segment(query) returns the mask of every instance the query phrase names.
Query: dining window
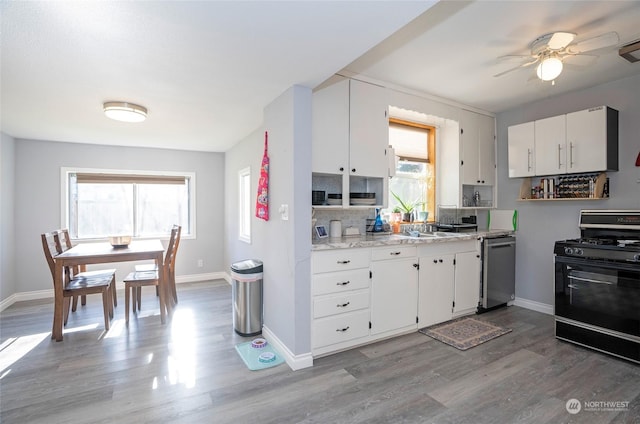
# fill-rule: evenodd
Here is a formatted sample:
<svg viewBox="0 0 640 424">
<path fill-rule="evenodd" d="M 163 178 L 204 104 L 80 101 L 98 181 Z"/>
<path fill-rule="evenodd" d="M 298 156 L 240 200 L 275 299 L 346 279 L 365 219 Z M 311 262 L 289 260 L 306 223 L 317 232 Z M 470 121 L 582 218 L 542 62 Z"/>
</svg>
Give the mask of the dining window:
<svg viewBox="0 0 640 424">
<path fill-rule="evenodd" d="M 108 170 L 95 170 L 62 168 L 63 186 L 64 226 L 68 228 L 73 239 L 98 239 L 121 234 L 131 235 L 136 238 L 156 237 L 166 235 L 174 224 L 182 225 L 184 236 L 195 236 L 195 173 L 186 173 Z"/>
</svg>

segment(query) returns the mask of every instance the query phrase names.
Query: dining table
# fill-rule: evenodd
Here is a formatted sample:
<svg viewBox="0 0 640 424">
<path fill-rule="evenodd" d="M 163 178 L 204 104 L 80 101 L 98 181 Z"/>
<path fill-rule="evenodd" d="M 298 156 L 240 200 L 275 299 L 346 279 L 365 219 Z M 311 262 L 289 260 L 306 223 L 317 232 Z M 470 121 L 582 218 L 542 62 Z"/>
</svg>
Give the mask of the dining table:
<svg viewBox="0 0 640 424">
<path fill-rule="evenodd" d="M 157 266 L 159 282 L 159 297 L 161 321 L 164 325 L 166 321 L 166 315 L 170 314 L 174 306 L 174 302 L 167 276 L 164 271 L 163 261 L 164 249 L 160 240 L 154 239 L 152 240 L 135 240 L 126 246 L 112 246 L 109 242 L 87 243 L 81 243 L 58 255 L 54 258 L 55 264 L 54 289 L 55 293 L 53 326 L 51 338 L 59 341 L 63 341 L 64 303 L 63 292 L 65 280 L 64 275 L 64 268 L 79 265 L 87 265 L 120 262 L 147 260 L 154 260 Z"/>
</svg>

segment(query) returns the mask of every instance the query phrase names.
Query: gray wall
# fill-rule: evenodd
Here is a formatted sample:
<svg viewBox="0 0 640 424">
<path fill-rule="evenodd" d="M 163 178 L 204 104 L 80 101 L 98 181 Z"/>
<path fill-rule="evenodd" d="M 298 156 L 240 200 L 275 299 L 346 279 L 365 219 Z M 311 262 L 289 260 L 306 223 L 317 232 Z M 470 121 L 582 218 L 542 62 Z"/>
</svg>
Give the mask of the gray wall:
<svg viewBox="0 0 640 424">
<path fill-rule="evenodd" d="M 226 207 L 225 236 L 226 243 L 225 262 L 229 263 L 248 258 L 255 258 L 264 261 L 264 314 L 265 326 L 281 340 L 293 354 L 309 353 L 310 349 L 310 271 L 311 171 L 311 90 L 300 86 L 293 86 L 265 108 L 264 126 L 226 152 L 225 162 L 226 178 L 225 203 Z M 238 170 L 251 166 L 252 199 L 254 203 L 262 155 L 265 129 L 269 134 L 269 154 L 270 160 L 269 193 L 270 220 L 264 221 L 253 217 L 251 222 L 252 242 L 248 244 L 238 240 L 238 231 L 236 207 L 238 203 Z M 283 204 L 289 205 L 289 221 L 283 221 L 277 209 Z M 255 204 L 252 204 L 252 214 L 255 215 Z"/>
<path fill-rule="evenodd" d="M 15 143 L 15 230 L 17 235 L 15 245 L 15 268 L 29 271 L 16 274 L 15 292 L 43 290 L 52 288 L 51 276 L 45 261 L 40 240 L 40 234 L 61 227 L 61 200 L 60 167 L 71 167 L 168 171 L 187 171 L 196 173 L 196 203 L 197 239 L 182 239 L 176 265 L 177 276 L 225 271 L 223 260 L 224 182 L 224 154 L 157 149 L 107 146 L 17 139 Z M 133 269 L 134 263 L 116 264 L 117 271 L 116 278 L 120 279 Z M 204 267 L 197 268 L 197 259 L 204 259 Z"/>
<path fill-rule="evenodd" d="M 14 244 L 15 240 L 14 223 L 14 201 L 15 197 L 14 176 L 15 168 L 14 164 L 15 156 L 15 142 L 13 138 L 3 133 L 0 133 L 0 302 L 4 301 L 15 292 L 15 285 Z"/>
<path fill-rule="evenodd" d="M 519 229 L 517 235 L 516 280 L 516 297 L 553 306 L 553 247 L 555 241 L 579 236 L 578 219 L 580 209 L 640 209 L 640 167 L 635 167 L 635 161 L 640 149 L 640 75 L 606 84 L 524 105 L 497 115 L 498 169 L 499 208 L 504 209 L 516 208 L 519 213 Z M 610 172 L 610 199 L 594 201 L 517 202 L 521 179 L 508 179 L 507 128 L 512 125 L 580 110 L 599 105 L 607 105 L 619 111 L 619 172 Z"/>
</svg>

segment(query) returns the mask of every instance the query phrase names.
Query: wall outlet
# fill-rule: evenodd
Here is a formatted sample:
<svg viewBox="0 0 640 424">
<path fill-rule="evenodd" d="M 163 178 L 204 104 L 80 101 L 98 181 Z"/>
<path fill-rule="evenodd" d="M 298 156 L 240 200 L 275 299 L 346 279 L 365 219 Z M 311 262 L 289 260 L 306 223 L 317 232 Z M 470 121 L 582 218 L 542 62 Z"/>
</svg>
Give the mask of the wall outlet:
<svg viewBox="0 0 640 424">
<path fill-rule="evenodd" d="M 198 259 L 197 262 L 197 267 L 203 267 L 204 265 L 203 259 Z"/>
</svg>

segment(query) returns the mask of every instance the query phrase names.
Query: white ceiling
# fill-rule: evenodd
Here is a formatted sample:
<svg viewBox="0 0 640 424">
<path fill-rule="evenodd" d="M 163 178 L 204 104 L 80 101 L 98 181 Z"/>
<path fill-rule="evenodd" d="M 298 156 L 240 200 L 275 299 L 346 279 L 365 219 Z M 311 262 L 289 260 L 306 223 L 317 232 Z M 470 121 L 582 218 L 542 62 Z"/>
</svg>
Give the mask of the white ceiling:
<svg viewBox="0 0 640 424">
<path fill-rule="evenodd" d="M 544 33 L 563 30 L 578 33 L 575 42 L 610 31 L 619 32 L 621 45 L 640 38 L 640 1 L 482 1 L 474 2 L 394 1 L 174 1 L 32 2 L 3 0 L 0 6 L 2 14 L 1 87 L 1 131 L 17 138 L 223 152 L 261 125 L 263 108 L 293 84 L 316 87 L 336 71 L 440 97 L 494 113 L 531 101 L 640 73 L 640 62 L 633 65 L 618 56 L 617 48 L 594 52 L 600 56 L 594 64 L 578 69 L 566 68 L 553 86 L 530 80 L 534 68 L 517 71 L 495 79 L 493 75 L 514 65 L 496 61 L 497 56 L 529 53 L 529 43 Z M 143 124 L 126 124 L 107 119 L 100 110 L 103 101 L 120 100 L 145 105 L 150 113 Z"/>
</svg>

